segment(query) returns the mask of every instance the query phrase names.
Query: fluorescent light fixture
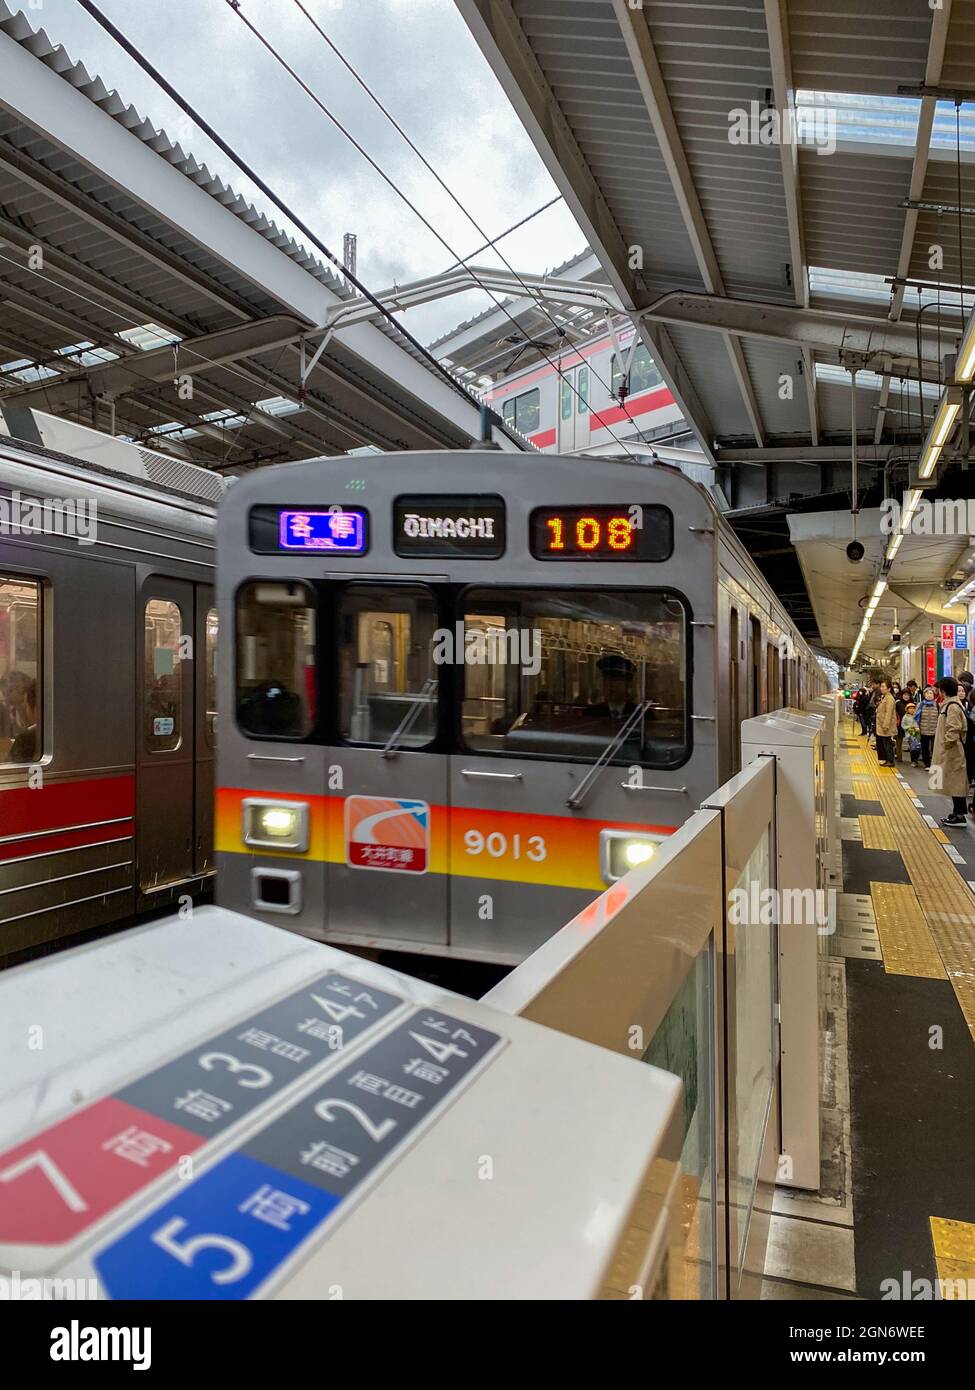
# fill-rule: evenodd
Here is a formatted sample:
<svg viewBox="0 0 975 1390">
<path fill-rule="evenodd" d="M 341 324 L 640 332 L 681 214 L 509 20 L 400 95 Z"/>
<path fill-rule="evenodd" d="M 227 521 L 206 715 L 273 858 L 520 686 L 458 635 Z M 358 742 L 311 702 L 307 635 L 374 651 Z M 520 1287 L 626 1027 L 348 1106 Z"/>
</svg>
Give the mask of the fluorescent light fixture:
<svg viewBox="0 0 975 1390">
<path fill-rule="evenodd" d="M 892 538 L 889 544 L 887 555 L 888 560 L 892 561 L 896 555 L 904 538 L 903 532 L 898 532 Z"/>
<path fill-rule="evenodd" d="M 955 369 L 955 381 L 967 383 L 975 376 L 975 312 L 968 320 L 962 340 L 957 355 Z"/>
<path fill-rule="evenodd" d="M 900 531 L 905 534 L 910 526 L 911 521 L 921 499 L 922 494 L 920 489 L 912 489 L 905 493 Z"/>
<path fill-rule="evenodd" d="M 936 467 L 941 450 L 952 430 L 961 407 L 960 395 L 951 388 L 946 388 L 938 407 L 922 449 L 918 472 L 919 478 L 926 479 L 932 476 Z"/>
</svg>

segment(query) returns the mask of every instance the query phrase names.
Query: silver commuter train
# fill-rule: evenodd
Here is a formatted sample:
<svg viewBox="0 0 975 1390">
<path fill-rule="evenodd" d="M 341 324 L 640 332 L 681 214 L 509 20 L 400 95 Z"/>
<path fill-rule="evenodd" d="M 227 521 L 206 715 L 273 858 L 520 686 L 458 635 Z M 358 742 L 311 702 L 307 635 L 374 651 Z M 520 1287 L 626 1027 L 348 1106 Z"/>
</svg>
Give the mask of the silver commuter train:
<svg viewBox="0 0 975 1390">
<path fill-rule="evenodd" d="M 216 838 L 219 902 L 331 943 L 513 963 L 522 959 L 655 846 L 738 767 L 738 723 L 755 712 L 803 703 L 826 687 L 820 666 L 705 491 L 673 467 L 575 457 L 539 459 L 474 451 L 325 459 L 260 469 L 235 484 L 218 511 L 218 606 L 225 639 L 220 645 Z"/>
<path fill-rule="evenodd" d="M 215 730 L 216 609 L 213 603 L 215 502 L 225 483 L 209 471 L 31 411 L 32 419 L 17 422 L 36 442 L 0 433 L 0 962 L 28 949 L 166 905 L 181 893 L 198 893 L 212 876 L 213 749 Z M 44 446 L 52 437 L 75 454 Z"/>
</svg>

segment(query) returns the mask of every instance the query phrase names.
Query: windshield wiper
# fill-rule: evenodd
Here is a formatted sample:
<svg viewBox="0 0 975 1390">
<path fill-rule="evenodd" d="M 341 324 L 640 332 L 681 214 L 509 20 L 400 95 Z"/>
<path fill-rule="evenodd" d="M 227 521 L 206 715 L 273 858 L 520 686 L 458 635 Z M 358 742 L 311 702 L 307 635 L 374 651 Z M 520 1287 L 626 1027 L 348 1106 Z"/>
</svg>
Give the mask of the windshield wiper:
<svg viewBox="0 0 975 1390">
<path fill-rule="evenodd" d="M 382 750 L 382 758 L 388 758 L 394 756 L 398 750 L 399 746 L 416 721 L 423 706 L 430 703 L 435 695 L 438 683 L 436 678 L 429 678 L 424 684 L 422 688 L 414 697 L 402 720 L 392 734 Z"/>
<path fill-rule="evenodd" d="M 604 768 L 637 724 L 641 722 L 645 714 L 651 707 L 651 701 L 643 701 L 634 710 L 599 755 L 566 803 L 569 808 L 576 809 L 581 805 L 588 791 Z"/>
</svg>

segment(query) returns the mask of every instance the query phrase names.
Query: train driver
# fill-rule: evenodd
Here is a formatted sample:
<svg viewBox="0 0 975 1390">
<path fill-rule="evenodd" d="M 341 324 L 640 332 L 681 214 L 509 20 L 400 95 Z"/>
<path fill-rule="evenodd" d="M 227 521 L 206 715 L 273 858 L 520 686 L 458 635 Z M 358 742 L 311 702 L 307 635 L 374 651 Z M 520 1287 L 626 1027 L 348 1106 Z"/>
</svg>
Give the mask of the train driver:
<svg viewBox="0 0 975 1390">
<path fill-rule="evenodd" d="M 586 712 L 593 717 L 623 721 L 634 713 L 636 706 L 631 697 L 633 677 L 636 669 L 633 663 L 623 655 L 611 654 L 603 657 L 596 663 L 603 683 L 603 701 L 590 706 Z"/>
</svg>

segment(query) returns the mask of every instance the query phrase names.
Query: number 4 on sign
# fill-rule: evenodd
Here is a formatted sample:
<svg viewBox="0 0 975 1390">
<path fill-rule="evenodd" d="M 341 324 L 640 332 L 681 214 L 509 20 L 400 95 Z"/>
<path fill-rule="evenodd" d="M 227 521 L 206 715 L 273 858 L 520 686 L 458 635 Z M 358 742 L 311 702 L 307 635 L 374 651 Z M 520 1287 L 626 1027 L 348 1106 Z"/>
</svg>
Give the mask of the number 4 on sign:
<svg viewBox="0 0 975 1390">
<path fill-rule="evenodd" d="M 438 1062 L 443 1064 L 453 1055 L 467 1057 L 468 1053 L 460 1049 L 451 1042 L 445 1042 L 411 1031 L 410 1036 L 420 1045 Z"/>
<path fill-rule="evenodd" d="M 88 1210 L 88 1205 L 65 1175 L 44 1150 L 36 1150 L 0 1173 L 0 1183 L 6 1183 L 14 1180 L 35 1167 L 40 1169 L 69 1209 L 74 1212 L 83 1212 Z"/>
<path fill-rule="evenodd" d="M 341 1023 L 348 1017 L 364 1018 L 366 1016 L 352 1005 L 344 1005 L 327 998 L 312 993 L 311 997 L 333 1021 Z"/>
</svg>

